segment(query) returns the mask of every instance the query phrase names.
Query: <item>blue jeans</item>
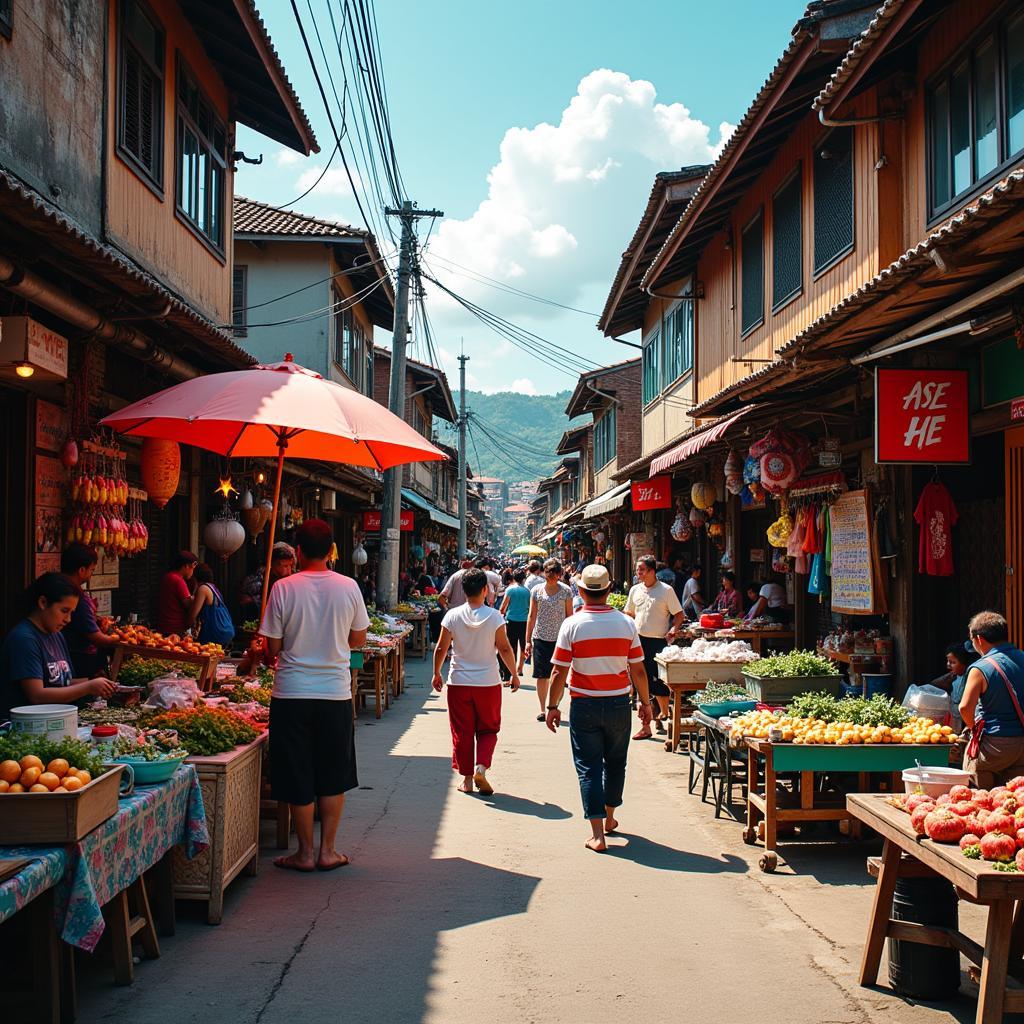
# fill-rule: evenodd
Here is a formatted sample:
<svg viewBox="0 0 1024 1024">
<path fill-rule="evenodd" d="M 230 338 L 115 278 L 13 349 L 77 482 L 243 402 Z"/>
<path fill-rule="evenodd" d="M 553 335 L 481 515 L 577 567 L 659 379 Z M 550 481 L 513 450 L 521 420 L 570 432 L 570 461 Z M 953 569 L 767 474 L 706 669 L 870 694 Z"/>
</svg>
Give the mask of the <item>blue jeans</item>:
<svg viewBox="0 0 1024 1024">
<path fill-rule="evenodd" d="M 618 807 L 622 802 L 627 756 L 630 739 L 631 715 L 630 696 L 624 695 L 612 697 L 574 697 L 571 702 L 569 720 L 571 745 L 578 775 L 585 817 L 589 820 L 605 817 L 607 807 Z"/>
</svg>

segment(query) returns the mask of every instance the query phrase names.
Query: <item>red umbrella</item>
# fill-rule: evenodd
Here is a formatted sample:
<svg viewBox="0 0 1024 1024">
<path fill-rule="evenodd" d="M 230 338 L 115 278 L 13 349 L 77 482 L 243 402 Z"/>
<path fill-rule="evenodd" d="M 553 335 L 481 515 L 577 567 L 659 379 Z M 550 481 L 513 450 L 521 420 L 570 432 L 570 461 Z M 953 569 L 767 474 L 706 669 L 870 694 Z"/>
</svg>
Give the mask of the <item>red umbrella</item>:
<svg viewBox="0 0 1024 1024">
<path fill-rule="evenodd" d="M 385 469 L 410 462 L 443 460 L 448 457 L 404 421 L 373 400 L 293 362 L 289 353 L 284 362 L 257 366 L 250 369 L 206 375 L 182 382 L 104 418 L 100 423 L 127 435 L 173 440 L 231 457 L 277 457 L 277 470 L 260 616 L 266 603 L 285 454 L 289 456 Z"/>
</svg>

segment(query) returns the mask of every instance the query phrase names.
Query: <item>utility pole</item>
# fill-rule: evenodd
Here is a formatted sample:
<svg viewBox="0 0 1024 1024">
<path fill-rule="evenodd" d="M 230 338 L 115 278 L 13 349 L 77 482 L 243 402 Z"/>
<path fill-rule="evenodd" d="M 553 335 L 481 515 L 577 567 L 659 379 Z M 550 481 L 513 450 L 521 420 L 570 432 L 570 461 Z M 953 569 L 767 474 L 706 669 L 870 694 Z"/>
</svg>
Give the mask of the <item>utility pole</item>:
<svg viewBox="0 0 1024 1024">
<path fill-rule="evenodd" d="M 425 217 L 443 217 L 443 212 L 436 210 L 419 210 L 410 200 L 404 200 L 400 209 L 386 208 L 386 215 L 399 217 L 401 221 L 401 238 L 392 345 L 389 402 L 389 410 L 401 419 L 406 420 L 406 355 L 410 282 L 413 270 L 415 245 L 415 220 Z M 384 471 L 381 520 L 380 551 L 377 584 L 377 604 L 387 610 L 397 603 L 399 570 L 402 466 L 398 466 Z"/>
<path fill-rule="evenodd" d="M 458 501 L 459 523 L 458 552 L 460 560 L 465 557 L 467 550 L 467 457 L 466 438 L 467 428 L 466 405 L 466 372 L 465 365 L 469 358 L 463 354 L 459 355 L 460 370 L 460 405 L 459 428 L 458 469 Z"/>
</svg>

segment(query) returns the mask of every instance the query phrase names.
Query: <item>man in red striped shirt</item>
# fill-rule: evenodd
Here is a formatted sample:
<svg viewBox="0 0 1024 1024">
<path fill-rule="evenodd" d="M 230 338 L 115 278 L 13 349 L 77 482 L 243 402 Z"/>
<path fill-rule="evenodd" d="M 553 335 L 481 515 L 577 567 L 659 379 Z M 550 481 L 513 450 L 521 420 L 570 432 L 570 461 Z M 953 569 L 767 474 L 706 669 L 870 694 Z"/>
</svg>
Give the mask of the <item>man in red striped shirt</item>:
<svg viewBox="0 0 1024 1024">
<path fill-rule="evenodd" d="M 643 727 L 649 729 L 652 713 L 643 653 L 635 622 L 606 603 L 610 580 L 606 567 L 592 564 L 583 569 L 578 587 L 585 606 L 562 623 L 556 644 L 546 720 L 548 728 L 556 733 L 562 720 L 558 705 L 568 678 L 571 699 L 570 716 L 570 739 L 585 813 L 593 832 L 585 846 L 598 853 L 606 850 L 605 834 L 616 829 L 615 809 L 621 806 L 631 725 L 631 688 L 635 686 L 640 700 L 639 717 Z"/>
</svg>

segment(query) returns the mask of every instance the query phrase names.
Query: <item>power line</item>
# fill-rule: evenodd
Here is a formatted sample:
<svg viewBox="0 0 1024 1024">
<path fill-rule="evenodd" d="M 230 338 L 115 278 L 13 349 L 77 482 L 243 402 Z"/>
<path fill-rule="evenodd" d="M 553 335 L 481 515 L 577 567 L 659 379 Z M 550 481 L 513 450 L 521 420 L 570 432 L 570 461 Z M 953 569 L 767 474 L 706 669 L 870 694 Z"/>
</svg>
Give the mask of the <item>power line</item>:
<svg viewBox="0 0 1024 1024">
<path fill-rule="evenodd" d="M 325 316 L 331 316 L 337 313 L 348 309 L 360 302 L 382 285 L 383 279 L 379 279 L 350 296 L 322 308 L 277 321 L 252 324 L 247 322 L 246 329 L 280 326 L 306 322 Z M 231 329 L 233 324 L 223 325 L 224 329 Z"/>
</svg>

